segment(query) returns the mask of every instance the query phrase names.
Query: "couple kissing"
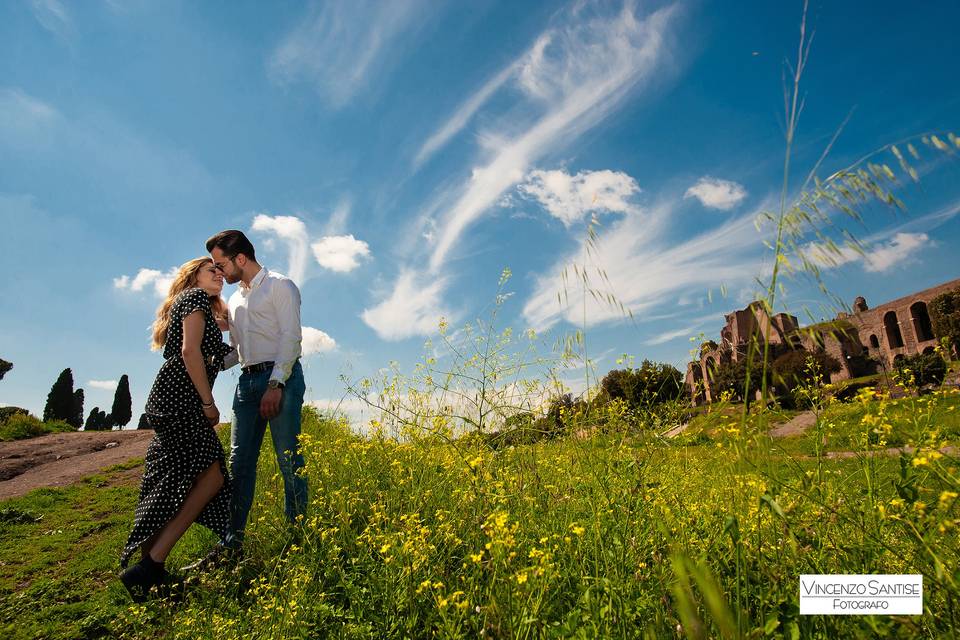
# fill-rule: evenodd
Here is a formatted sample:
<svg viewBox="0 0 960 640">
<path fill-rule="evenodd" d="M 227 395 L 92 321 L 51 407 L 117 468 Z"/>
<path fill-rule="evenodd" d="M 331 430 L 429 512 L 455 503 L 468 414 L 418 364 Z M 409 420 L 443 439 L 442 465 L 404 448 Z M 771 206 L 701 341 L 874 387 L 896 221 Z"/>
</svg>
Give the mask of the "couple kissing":
<svg viewBox="0 0 960 640">
<path fill-rule="evenodd" d="M 182 569 L 189 571 L 204 570 L 241 556 L 246 525 L 255 492 L 257 462 L 268 422 L 285 489 L 285 514 L 293 526 L 301 522 L 307 504 L 307 488 L 299 446 L 300 424 L 305 385 L 301 363 L 300 291 L 293 281 L 258 264 L 254 247 L 242 231 L 226 230 L 211 237 L 205 244 L 209 255 L 188 261 L 180 267 L 152 325 L 152 349 L 162 351 L 164 361 L 153 383 L 145 408 L 147 422 L 156 431 L 147 452 L 133 528 L 121 555 L 121 580 L 135 601 L 145 601 L 153 588 L 162 589 L 173 582 L 164 565 L 171 549 L 195 521 L 218 534 L 220 541 L 205 557 Z M 237 365 L 242 369 L 233 398 L 229 466 L 215 429 L 221 418 L 212 391 L 218 372 Z M 220 295 L 225 281 L 239 286 L 226 303 Z M 140 561 L 128 567 L 131 556 L 139 550 Z M 229 345 L 223 341 L 223 331 L 229 331 Z"/>
</svg>

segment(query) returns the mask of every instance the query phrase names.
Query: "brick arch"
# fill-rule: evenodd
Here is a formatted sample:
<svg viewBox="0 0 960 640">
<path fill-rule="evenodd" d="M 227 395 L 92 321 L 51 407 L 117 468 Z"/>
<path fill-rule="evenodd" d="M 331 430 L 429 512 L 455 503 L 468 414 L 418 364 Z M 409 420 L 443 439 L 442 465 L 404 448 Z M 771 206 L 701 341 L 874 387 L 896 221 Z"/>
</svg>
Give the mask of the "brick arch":
<svg viewBox="0 0 960 640">
<path fill-rule="evenodd" d="M 702 404 L 706 399 L 706 390 L 704 380 L 702 364 L 698 363 L 696 365 L 691 367 L 691 376 L 692 388 L 691 390 L 695 404 Z"/>
<path fill-rule="evenodd" d="M 878 337 L 874 334 L 869 335 L 869 347 L 873 349 L 880 349 L 880 343 Z"/>
<path fill-rule="evenodd" d="M 891 349 L 902 348 L 904 343 L 897 315 L 895 311 L 891 310 L 884 314 L 883 319 L 883 324 L 884 330 L 887 340 L 888 347 Z"/>
<path fill-rule="evenodd" d="M 922 342 L 934 339 L 932 324 L 930 319 L 926 302 L 922 300 L 918 300 L 909 307 L 911 321 L 917 341 Z"/>
</svg>

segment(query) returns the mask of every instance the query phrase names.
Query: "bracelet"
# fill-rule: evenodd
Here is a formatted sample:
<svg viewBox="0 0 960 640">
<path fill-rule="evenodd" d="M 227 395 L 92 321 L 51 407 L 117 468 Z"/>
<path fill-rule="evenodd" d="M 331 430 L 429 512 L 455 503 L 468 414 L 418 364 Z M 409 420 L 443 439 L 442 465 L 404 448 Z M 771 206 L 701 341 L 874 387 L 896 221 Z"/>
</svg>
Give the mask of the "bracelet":
<svg viewBox="0 0 960 640">
<path fill-rule="evenodd" d="M 205 409 L 210 408 L 215 406 L 215 400 L 213 400 L 209 403 L 201 403 L 202 408 Z"/>
</svg>

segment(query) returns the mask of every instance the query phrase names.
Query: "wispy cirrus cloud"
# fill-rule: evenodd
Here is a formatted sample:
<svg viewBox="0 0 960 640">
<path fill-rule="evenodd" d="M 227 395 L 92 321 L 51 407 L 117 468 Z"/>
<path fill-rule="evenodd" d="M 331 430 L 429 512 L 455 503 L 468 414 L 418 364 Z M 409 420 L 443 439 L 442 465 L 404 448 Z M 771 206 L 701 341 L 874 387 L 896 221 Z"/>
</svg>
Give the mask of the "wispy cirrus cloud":
<svg viewBox="0 0 960 640">
<path fill-rule="evenodd" d="M 61 40 L 65 40 L 70 37 L 74 30 L 73 20 L 66 8 L 59 0 L 30 0 L 30 6 L 34 16 L 41 26 Z"/>
<path fill-rule="evenodd" d="M 275 236 L 283 242 L 288 251 L 288 267 L 286 275 L 299 285 L 303 283 L 306 273 L 309 256 L 308 246 L 309 238 L 305 223 L 297 216 L 282 215 L 274 216 L 261 213 L 254 217 L 251 230 Z"/>
<path fill-rule="evenodd" d="M 636 15 L 632 3 L 628 3 L 615 15 L 592 14 L 582 4 L 563 16 L 560 24 L 538 37 L 534 56 L 526 52 L 518 63 L 523 70 L 519 87 L 526 102 L 522 107 L 535 114 L 526 129 L 513 136 L 515 116 L 501 123 L 502 131 L 492 131 L 487 137 L 491 160 L 474 169 L 438 226 L 437 240 L 430 257 L 430 269 L 436 273 L 467 228 L 481 216 L 512 186 L 523 179 L 532 164 L 551 151 L 571 143 L 610 114 L 632 90 L 661 71 L 666 72 L 665 59 L 669 56 L 668 35 L 677 13 L 676 6 L 669 6 L 642 18 Z"/>
<path fill-rule="evenodd" d="M 592 262 L 587 268 L 588 273 L 601 269 L 608 275 L 607 281 L 593 285 L 613 294 L 617 301 L 635 314 L 645 313 L 680 295 L 726 285 L 746 284 L 763 271 L 763 238 L 754 230 L 754 220 L 761 208 L 679 242 L 669 239 L 679 201 L 672 200 L 648 209 L 642 208 L 601 229 L 593 241 L 590 253 Z M 524 305 L 523 316 L 537 330 L 545 329 L 562 320 L 577 324 L 585 317 L 589 326 L 622 319 L 624 311 L 576 287 L 567 286 L 563 274 L 570 264 L 581 264 L 586 248 L 582 239 L 580 246 L 563 257 L 544 275 L 538 278 L 533 292 Z M 566 291 L 562 306 L 558 300 L 558 293 Z"/>
<path fill-rule="evenodd" d="M 377 304 L 363 311 L 361 317 L 366 324 L 374 330 L 381 339 L 395 341 L 419 335 L 428 335 L 437 331 L 441 319 L 445 318 L 449 321 L 456 320 L 442 302 L 442 294 L 447 284 L 447 278 L 433 278 L 428 275 L 409 270 L 402 270 L 394 284 L 390 295 Z"/>
<path fill-rule="evenodd" d="M 692 336 L 710 322 L 718 323 L 722 318 L 722 314 L 716 313 L 714 314 L 706 315 L 694 320 L 682 327 L 669 330 L 647 339 L 643 344 L 650 346 L 660 345 L 681 338 L 688 338 Z"/>
<path fill-rule="evenodd" d="M 890 233 L 876 236 L 857 247 L 849 245 L 831 246 L 816 242 L 809 243 L 800 250 L 809 260 L 821 268 L 835 268 L 849 263 L 862 262 L 864 268 L 867 272 L 880 273 L 889 271 L 896 267 L 914 260 L 919 250 L 931 243 L 930 237 L 925 233 L 890 232 Z"/>
<path fill-rule="evenodd" d="M 299 81 L 312 83 L 325 101 L 334 108 L 342 107 L 371 82 L 372 78 L 396 62 L 403 37 L 409 36 L 431 11 L 436 11 L 423 0 L 392 0 L 388 2 L 375 2 L 371 0 L 328 0 L 313 2 L 303 18 L 282 40 L 268 60 L 268 73 L 271 79 L 280 84 L 289 84 Z"/>
<path fill-rule="evenodd" d="M 416 157 L 420 163 L 451 139 L 500 90 L 512 89 L 508 98 L 517 101 L 505 116 L 494 119 L 478 137 L 481 147 L 467 178 L 457 186 L 442 189 L 438 199 L 424 208 L 431 213 L 419 227 L 421 232 L 429 229 L 430 250 L 426 269 L 405 265 L 387 299 L 398 303 L 400 289 L 409 285 L 410 273 L 419 273 L 431 283 L 431 297 L 440 305 L 445 279 L 438 276 L 450 253 L 468 229 L 498 202 L 509 189 L 523 181 L 533 166 L 551 152 L 566 148 L 620 107 L 626 98 L 643 86 L 673 74 L 674 68 L 670 40 L 679 12 L 678 5 L 670 5 L 646 15 L 639 15 L 634 2 L 626 1 L 620 10 L 611 12 L 599 3 L 577 2 L 555 16 L 550 26 L 535 38 L 531 46 L 468 97 L 448 120 L 427 138 Z M 377 333 L 395 338 L 434 331 L 435 323 L 419 321 L 402 332 Z M 364 322 L 377 329 L 372 322 L 386 319 L 370 310 L 363 313 Z M 575 208 L 555 209 L 568 220 L 577 214 Z M 546 199 L 553 190 L 541 181 L 540 193 Z"/>
<path fill-rule="evenodd" d="M 30 95 L 17 87 L 0 88 L 0 142 L 14 143 L 19 146 L 41 145 L 52 140 L 63 117 L 56 108 L 40 99 Z"/>
<path fill-rule="evenodd" d="M 475 114 L 503 85 L 515 75 L 518 65 L 515 61 L 500 71 L 464 102 L 448 120 L 424 142 L 414 159 L 414 165 L 418 167 L 446 144 L 464 128 Z"/>
<path fill-rule="evenodd" d="M 706 207 L 728 211 L 742 202 L 747 195 L 746 189 L 741 185 L 732 181 L 715 178 L 708 176 L 703 176 L 697 182 L 687 190 L 684 196 L 685 199 L 693 197 L 697 199 Z"/>
</svg>

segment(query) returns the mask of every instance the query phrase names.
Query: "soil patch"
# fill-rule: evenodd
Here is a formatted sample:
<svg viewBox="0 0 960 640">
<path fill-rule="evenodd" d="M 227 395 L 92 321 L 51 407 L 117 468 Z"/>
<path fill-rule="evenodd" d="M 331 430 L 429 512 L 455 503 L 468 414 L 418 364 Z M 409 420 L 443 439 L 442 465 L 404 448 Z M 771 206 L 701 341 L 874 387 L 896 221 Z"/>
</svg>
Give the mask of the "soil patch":
<svg viewBox="0 0 960 640">
<path fill-rule="evenodd" d="M 816 423 L 816 414 L 812 411 L 807 411 L 796 416 L 784 424 L 769 431 L 769 435 L 774 438 L 780 438 L 793 436 L 802 434 Z"/>
<path fill-rule="evenodd" d="M 154 431 L 125 431 L 57 433 L 11 442 L 0 442 L 0 500 L 21 496 L 36 488 L 68 486 L 85 477 L 98 473 L 103 468 L 144 457 Z M 140 476 L 142 469 L 138 467 L 121 472 L 120 477 L 132 481 Z"/>
</svg>

